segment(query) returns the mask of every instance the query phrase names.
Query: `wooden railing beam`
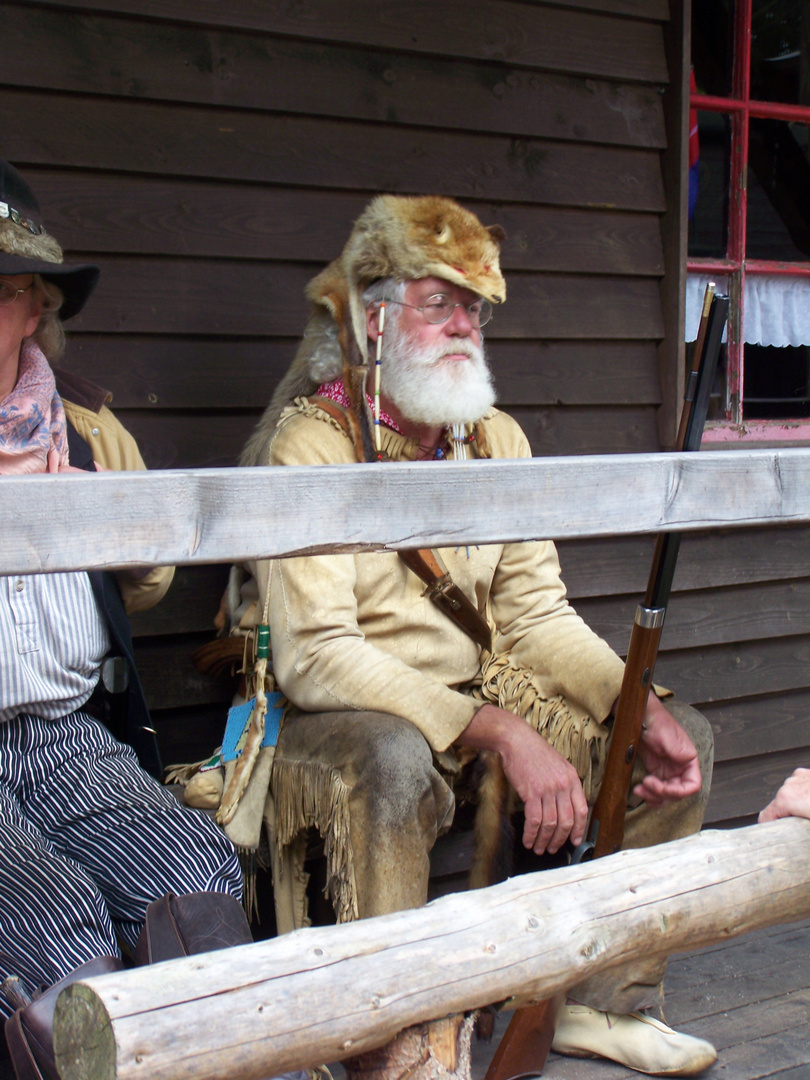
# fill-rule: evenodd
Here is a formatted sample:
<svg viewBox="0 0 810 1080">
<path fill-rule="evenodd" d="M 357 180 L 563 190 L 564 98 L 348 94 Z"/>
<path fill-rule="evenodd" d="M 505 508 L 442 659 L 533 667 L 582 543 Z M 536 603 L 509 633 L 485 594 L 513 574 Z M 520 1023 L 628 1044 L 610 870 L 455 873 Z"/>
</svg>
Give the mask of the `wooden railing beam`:
<svg viewBox="0 0 810 1080">
<path fill-rule="evenodd" d="M 646 454 L 431 463 L 420 462 L 287 468 L 180 470 L 92 475 L 5 477 L 0 487 L 4 574 L 137 565 L 212 563 L 297 554 L 565 538 L 810 521 L 810 448 L 680 454 Z"/>
<path fill-rule="evenodd" d="M 810 916 L 810 820 L 789 819 L 733 831 L 712 831 L 644 850 L 629 850 L 583 865 L 517 877 L 491 888 L 447 896 L 423 908 L 334 927 L 302 930 L 272 940 L 88 980 L 64 990 L 57 1003 L 54 1028 L 57 1063 L 63 1080 L 258 1080 L 289 1070 L 335 1060 L 384 1044 L 398 1031 L 411 1024 L 522 995 L 545 999 L 616 963 L 705 946 L 757 928 Z"/>
</svg>

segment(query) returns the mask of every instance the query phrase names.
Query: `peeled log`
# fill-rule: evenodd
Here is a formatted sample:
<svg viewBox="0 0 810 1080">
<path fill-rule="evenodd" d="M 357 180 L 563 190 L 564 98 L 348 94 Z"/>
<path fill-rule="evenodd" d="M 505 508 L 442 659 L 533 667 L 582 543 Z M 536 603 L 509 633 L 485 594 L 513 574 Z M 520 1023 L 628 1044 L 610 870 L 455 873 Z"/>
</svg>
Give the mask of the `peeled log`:
<svg viewBox="0 0 810 1080">
<path fill-rule="evenodd" d="M 734 831 L 711 831 L 650 849 L 623 852 L 583 865 L 521 876 L 485 890 L 449 895 L 423 908 L 335 927 L 306 929 L 269 941 L 86 980 L 64 990 L 57 1003 L 54 1030 L 57 1063 L 62 1080 L 261 1080 L 292 1069 L 335 1060 L 382 1045 L 407 1025 L 526 994 L 545 999 L 616 963 L 644 956 L 702 947 L 760 927 L 810 916 L 810 820 L 787 819 Z"/>
</svg>

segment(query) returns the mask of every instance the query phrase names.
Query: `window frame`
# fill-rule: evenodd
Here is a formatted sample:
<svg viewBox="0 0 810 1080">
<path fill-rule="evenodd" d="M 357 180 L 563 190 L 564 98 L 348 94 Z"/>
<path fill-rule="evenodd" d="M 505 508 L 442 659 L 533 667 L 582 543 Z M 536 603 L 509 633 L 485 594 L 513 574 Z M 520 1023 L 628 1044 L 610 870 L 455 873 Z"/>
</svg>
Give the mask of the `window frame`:
<svg viewBox="0 0 810 1080">
<path fill-rule="evenodd" d="M 744 420 L 742 416 L 744 365 L 744 345 L 742 334 L 745 280 L 748 275 L 767 274 L 771 276 L 810 277 L 810 264 L 746 258 L 747 190 L 747 171 L 749 147 L 749 124 L 751 119 L 774 119 L 800 122 L 810 126 L 810 106 L 751 100 L 750 93 L 751 35 L 753 0 L 735 0 L 734 15 L 732 93 L 728 98 L 689 92 L 690 109 L 719 113 L 730 121 L 731 152 L 730 157 L 728 242 L 726 259 L 687 257 L 687 272 L 721 276 L 727 278 L 730 303 L 727 337 L 727 391 L 732 410 L 727 419 L 707 421 L 703 439 L 704 444 L 757 443 L 794 443 L 810 441 L 810 418 L 767 420 Z"/>
</svg>

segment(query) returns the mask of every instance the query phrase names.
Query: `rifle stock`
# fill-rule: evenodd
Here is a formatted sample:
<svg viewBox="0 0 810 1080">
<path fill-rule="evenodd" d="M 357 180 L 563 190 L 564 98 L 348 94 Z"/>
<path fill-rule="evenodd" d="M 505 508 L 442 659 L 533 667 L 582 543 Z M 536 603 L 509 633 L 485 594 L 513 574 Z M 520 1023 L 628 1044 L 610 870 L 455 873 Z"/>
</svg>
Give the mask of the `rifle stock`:
<svg viewBox="0 0 810 1080">
<path fill-rule="evenodd" d="M 680 544 L 680 533 L 666 533 L 658 535 L 644 601 L 638 606 L 632 629 L 622 685 L 616 708 L 603 782 L 591 813 L 586 850 L 592 846 L 592 858 L 616 852 L 621 848 L 627 795 L 642 733 L 643 723 Z M 686 388 L 676 447 L 677 451 L 698 451 L 706 418 L 711 387 L 714 381 L 722 334 L 728 312 L 728 297 L 715 294 L 711 283 L 706 291 L 698 336 Z"/>
<path fill-rule="evenodd" d="M 593 845 L 592 858 L 616 852 L 621 846 L 627 799 L 645 712 L 666 611 L 664 607 L 648 608 L 640 604 L 637 609 L 609 746 L 604 778 L 591 814 L 588 841 Z"/>
<path fill-rule="evenodd" d="M 680 533 L 664 533 L 657 537 L 645 598 L 636 610 L 619 698 L 617 702 L 603 781 L 591 812 L 586 840 L 573 853 L 571 862 L 613 853 L 621 848 L 628 793 L 639 744 L 680 543 Z M 706 287 L 700 324 L 684 396 L 684 401 L 675 450 L 699 451 L 728 308 L 728 297 L 716 294 L 713 283 Z M 485 1080 L 507 1080 L 527 1073 L 540 1074 L 552 1041 L 558 1000 L 533 1003 L 516 1010 L 487 1071 Z"/>
</svg>

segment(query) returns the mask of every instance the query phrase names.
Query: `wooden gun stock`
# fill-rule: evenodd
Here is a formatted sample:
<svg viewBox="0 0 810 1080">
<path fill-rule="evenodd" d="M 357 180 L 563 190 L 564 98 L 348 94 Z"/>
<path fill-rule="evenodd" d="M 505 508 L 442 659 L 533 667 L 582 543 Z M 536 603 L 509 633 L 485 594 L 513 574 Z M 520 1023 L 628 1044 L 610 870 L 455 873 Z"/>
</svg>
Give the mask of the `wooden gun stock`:
<svg viewBox="0 0 810 1080">
<path fill-rule="evenodd" d="M 625 809 L 656 661 L 680 543 L 680 533 L 665 533 L 658 536 L 644 600 L 637 609 L 632 629 L 622 685 L 616 709 L 604 776 L 597 799 L 591 812 L 586 850 L 592 845 L 592 857 L 598 857 L 618 851 L 622 844 Z M 699 451 L 728 308 L 728 297 L 715 294 L 711 283 L 706 290 L 700 327 L 688 380 L 676 447 L 678 451 Z"/>
<path fill-rule="evenodd" d="M 628 793 L 640 738 L 680 542 L 680 533 L 666 533 L 658 536 L 644 601 L 637 608 L 609 745 L 604 778 L 590 816 L 587 838 L 574 853 L 572 862 L 613 853 L 621 848 Z M 684 397 L 684 403 L 675 450 L 699 451 L 728 310 L 728 297 L 716 294 L 712 283 L 706 289 L 700 324 Z M 487 1071 L 485 1080 L 505 1080 L 528 1073 L 541 1074 L 552 1039 L 559 1000 L 537 1002 L 516 1010 Z"/>
</svg>

